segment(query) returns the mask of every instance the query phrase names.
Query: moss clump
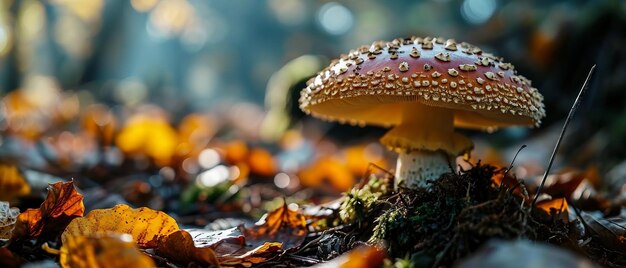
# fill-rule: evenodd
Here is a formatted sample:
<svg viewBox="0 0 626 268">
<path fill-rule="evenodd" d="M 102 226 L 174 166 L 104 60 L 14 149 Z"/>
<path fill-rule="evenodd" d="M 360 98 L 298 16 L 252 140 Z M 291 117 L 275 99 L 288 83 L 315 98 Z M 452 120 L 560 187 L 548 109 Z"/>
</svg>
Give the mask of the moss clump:
<svg viewBox="0 0 626 268">
<path fill-rule="evenodd" d="M 428 189 L 412 189 L 400 188 L 397 192 L 383 191 L 375 187 L 377 182 L 375 178 L 366 183 L 364 187 L 350 191 L 340 210 L 341 219 L 344 223 L 359 222 L 350 234 L 365 238 L 370 244 L 385 244 L 391 257 L 408 259 L 415 265 L 448 265 L 476 250 L 488 240 L 493 238 L 508 239 L 524 238 L 534 239 L 538 238 L 537 231 L 541 228 L 552 229 L 536 222 L 529 222 L 530 212 L 523 203 L 526 198 L 520 188 L 525 188 L 515 178 L 507 178 L 512 184 L 500 187 L 495 185 L 491 178 L 496 174 L 503 175 L 503 171 L 489 165 L 483 165 L 479 163 L 474 168 L 458 174 L 452 173 L 445 174 L 435 181 L 430 181 Z"/>
<path fill-rule="evenodd" d="M 391 190 L 388 183 L 384 179 L 372 174 L 368 178 L 366 183 L 361 187 L 354 188 L 345 194 L 346 198 L 340 207 L 339 214 L 341 221 L 345 223 L 355 222 L 361 222 L 366 214 L 374 204 L 382 196 L 389 194 Z"/>
<path fill-rule="evenodd" d="M 530 198 L 521 182 L 496 167 L 479 163 L 471 169 L 458 173 L 449 173 L 442 175 L 437 181 L 430 181 L 428 189 L 420 188 L 416 189 L 400 188 L 392 192 L 392 178 L 370 176 L 366 182 L 347 193 L 339 211 L 328 218 L 333 223 L 332 230 L 321 235 L 321 240 L 325 236 L 332 236 L 328 248 L 341 249 L 333 254 L 340 254 L 364 243 L 382 245 L 387 249 L 390 259 L 386 264 L 402 267 L 450 266 L 456 261 L 474 252 L 489 240 L 494 239 L 509 240 L 523 238 L 551 243 L 567 247 L 567 241 L 574 241 L 567 235 L 571 232 L 570 223 L 562 220 L 557 220 L 540 211 L 531 212 L 529 208 Z M 328 254 L 316 252 L 316 256 L 321 259 L 327 259 Z"/>
</svg>

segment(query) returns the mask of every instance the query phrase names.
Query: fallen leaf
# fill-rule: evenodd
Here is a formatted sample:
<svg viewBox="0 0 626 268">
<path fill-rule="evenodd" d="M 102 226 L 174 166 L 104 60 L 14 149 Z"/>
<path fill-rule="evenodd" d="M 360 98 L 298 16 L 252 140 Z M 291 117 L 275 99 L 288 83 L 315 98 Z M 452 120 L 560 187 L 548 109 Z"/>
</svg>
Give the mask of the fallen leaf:
<svg viewBox="0 0 626 268">
<path fill-rule="evenodd" d="M 18 169 L 15 165 L 5 164 L 0 164 L 0 200 L 11 201 L 19 197 L 27 195 L 30 193 L 31 189 L 29 185 L 24 178 Z"/>
<path fill-rule="evenodd" d="M 362 246 L 354 249 L 328 262 L 322 263 L 313 267 L 343 267 L 347 268 L 352 267 L 382 267 L 385 259 L 386 255 L 385 251 L 375 247 L 371 246 Z"/>
<path fill-rule="evenodd" d="M 250 172 L 261 176 L 268 177 L 275 175 L 277 171 L 277 166 L 276 162 L 271 154 L 266 150 L 259 148 L 255 148 L 249 151 L 248 158 L 248 163 L 250 168 Z"/>
<path fill-rule="evenodd" d="M 145 155 L 154 160 L 156 164 L 164 166 L 170 163 L 178 145 L 178 135 L 176 131 L 163 116 L 159 116 L 146 114 L 139 114 L 130 118 L 118 135 L 115 142 L 122 152 L 133 155 Z"/>
<path fill-rule="evenodd" d="M 224 152 L 224 157 L 226 162 L 230 164 L 236 164 L 242 162 L 244 162 L 249 150 L 247 145 L 244 141 L 240 140 L 233 140 L 221 146 L 221 148 Z"/>
<path fill-rule="evenodd" d="M 568 221 L 568 216 L 569 212 L 567 200 L 564 198 L 556 198 L 553 199 L 541 201 L 536 204 L 536 207 L 542 210 L 551 216 L 559 218 L 565 221 Z"/>
<path fill-rule="evenodd" d="M 178 125 L 178 134 L 180 142 L 179 147 L 183 147 L 188 148 L 189 153 L 194 156 L 196 156 L 203 150 L 219 128 L 215 119 L 207 115 L 197 113 L 193 113 L 184 117 Z"/>
<path fill-rule="evenodd" d="M 132 236 L 125 234 L 96 234 L 89 236 L 84 236 L 80 235 L 76 236 L 71 235 L 67 236 L 60 250 L 60 263 L 62 267 L 84 268 L 97 267 L 155 267 L 155 264 L 151 258 L 139 251 L 134 242 Z"/>
<path fill-rule="evenodd" d="M 590 214 L 581 211 L 581 216 L 587 228 L 586 229 L 589 234 L 597 239 L 602 244 L 609 249 L 620 252 L 626 252 L 626 219 L 622 217 L 612 217 L 608 218 L 596 217 Z"/>
<path fill-rule="evenodd" d="M 348 191 L 355 185 L 355 177 L 347 167 L 341 162 L 329 156 L 325 156 L 320 158 L 310 166 L 300 171 L 298 175 L 301 185 L 308 187 L 319 187 L 327 183 L 329 184 L 338 191 Z"/>
<path fill-rule="evenodd" d="M 17 268 L 22 266 L 23 260 L 6 247 L 2 247 L 1 249 L 0 247 L 0 267 L 9 268 L 13 268 L 13 267 Z"/>
<path fill-rule="evenodd" d="M 243 233 L 247 241 L 274 241 L 281 242 L 285 250 L 299 246 L 304 240 L 307 233 L 306 220 L 304 216 L 296 211 L 290 210 L 285 202 L 281 207 L 267 214 L 252 227 L 248 229 L 244 229 Z"/>
<path fill-rule="evenodd" d="M 48 195 L 44 201 L 38 209 L 29 209 L 19 215 L 13 232 L 12 239 L 32 239 L 40 236 L 53 237 L 63 230 L 74 218 L 82 216 L 85 209 L 83 203 L 83 196 L 76 191 L 73 181 L 68 182 L 59 182 L 48 185 Z"/>
<path fill-rule="evenodd" d="M 212 248 L 210 247 L 206 247 L 198 246 L 188 231 L 184 230 L 179 230 L 164 238 L 159 244 L 156 252 L 160 255 L 168 258 L 174 261 L 186 264 L 192 262 L 205 266 L 214 265 L 219 265 L 219 262 Z M 222 243 L 227 244 L 228 242 Z"/>
<path fill-rule="evenodd" d="M 384 148 L 380 144 L 376 143 L 371 143 L 369 144 L 359 145 L 355 145 L 342 150 L 341 154 L 345 162 L 345 166 L 354 174 L 358 177 L 361 177 L 366 174 L 369 170 L 371 165 L 375 165 L 384 169 L 386 164 L 386 163 L 383 157 Z"/>
<path fill-rule="evenodd" d="M 128 205 L 121 204 L 109 209 L 97 209 L 92 211 L 84 217 L 75 219 L 69 224 L 61 236 L 63 243 L 67 240 L 69 236 L 98 234 L 112 232 L 130 234 L 136 241 L 139 246 L 143 248 L 153 248 L 157 246 L 158 239 L 178 230 L 179 228 L 175 220 L 163 212 L 144 207 L 135 209 L 130 208 Z"/>
<path fill-rule="evenodd" d="M 8 202 L 0 201 L 0 239 L 9 239 L 14 228 L 15 223 L 17 218 L 20 213 L 18 208 L 11 208 Z"/>
<path fill-rule="evenodd" d="M 248 229 L 242 226 L 218 231 L 210 231 L 198 229 L 182 230 L 177 231 L 162 239 L 157 249 L 157 253 L 178 262 L 188 264 L 192 262 L 204 265 L 240 265 L 247 266 L 264 262 L 280 253 L 300 246 L 306 237 L 307 231 L 304 217 L 295 211 L 289 210 L 287 206 L 283 206 L 269 213 L 253 226 Z"/>
<path fill-rule="evenodd" d="M 236 265 L 249 266 L 252 264 L 262 263 L 273 257 L 283 249 L 281 242 L 273 242 L 253 241 L 247 242 L 242 233 L 240 228 L 235 227 L 230 229 L 218 231 L 210 231 L 199 229 L 180 230 L 173 233 L 161 240 L 157 249 L 158 254 L 180 263 L 188 264 L 192 262 L 202 265 Z"/>
</svg>

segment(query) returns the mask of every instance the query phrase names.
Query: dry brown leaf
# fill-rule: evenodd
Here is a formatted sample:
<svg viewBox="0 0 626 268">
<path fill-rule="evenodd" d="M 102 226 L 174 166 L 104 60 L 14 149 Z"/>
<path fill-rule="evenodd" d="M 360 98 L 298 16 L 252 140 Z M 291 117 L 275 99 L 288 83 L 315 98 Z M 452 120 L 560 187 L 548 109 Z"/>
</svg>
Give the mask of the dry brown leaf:
<svg viewBox="0 0 626 268">
<path fill-rule="evenodd" d="M 258 222 L 252 227 L 243 230 L 243 234 L 248 242 L 256 240 L 267 241 L 275 241 L 283 243 L 283 248 L 286 250 L 299 246 L 304 240 L 307 233 L 306 220 L 304 216 L 296 211 L 290 210 L 286 203 L 277 209 L 267 214 Z"/>
<path fill-rule="evenodd" d="M 29 185 L 21 174 L 16 166 L 8 164 L 0 164 L 0 200 L 11 201 L 19 197 L 27 195 L 30 193 L 31 189 Z"/>
<path fill-rule="evenodd" d="M 167 257 L 178 262 L 187 264 L 193 262 L 204 265 L 241 265 L 246 266 L 264 262 L 274 257 L 279 253 L 300 246 L 306 237 L 307 231 L 304 217 L 298 213 L 289 209 L 285 205 L 268 214 L 251 228 L 237 227 L 220 231 L 194 230 L 181 230 L 171 234 L 160 242 L 157 251 L 162 256 Z"/>
<path fill-rule="evenodd" d="M 600 180 L 597 169 L 591 165 L 586 170 L 566 169 L 560 171 L 554 174 L 549 175 L 546 181 L 546 183 L 542 192 L 554 197 L 563 197 L 570 198 L 581 183 L 585 180 L 593 184 L 597 185 Z"/>
<path fill-rule="evenodd" d="M 17 268 L 22 266 L 23 260 L 6 247 L 2 247 L 1 249 L 0 247 L 0 267 L 9 268 L 13 268 L 13 267 Z"/>
<path fill-rule="evenodd" d="M 188 264 L 192 262 L 202 265 L 238 265 L 247 266 L 264 262 L 273 257 L 284 248 L 280 242 L 246 241 L 239 228 L 235 227 L 230 229 L 218 231 L 209 231 L 200 229 L 180 230 L 171 234 L 160 241 L 157 251 L 158 254 L 180 263 Z"/>
<path fill-rule="evenodd" d="M 212 248 L 208 247 L 200 247 L 196 245 L 190 233 L 184 230 L 178 230 L 161 240 L 157 249 L 157 253 L 174 261 L 186 264 L 192 262 L 205 266 L 214 265 L 218 265 L 219 263 Z"/>
<path fill-rule="evenodd" d="M 589 234 L 594 237 L 602 244 L 609 249 L 620 252 L 626 252 L 626 219 L 622 216 L 607 218 L 597 217 L 581 211 L 581 216 L 586 225 L 586 229 Z"/>
<path fill-rule="evenodd" d="M 157 246 L 158 239 L 178 230 L 179 228 L 175 220 L 163 212 L 150 209 L 145 207 L 133 209 L 126 205 L 121 204 L 109 209 L 98 209 L 92 211 L 84 217 L 75 219 L 69 224 L 63 233 L 61 238 L 64 244 L 70 235 L 86 235 L 106 233 L 110 232 L 131 234 L 139 246 L 143 248 L 153 248 Z"/>
<path fill-rule="evenodd" d="M 18 208 L 11 208 L 8 202 L 0 201 L 0 239 L 9 239 L 14 228 L 15 223 L 17 218 L 20 213 Z"/>
<path fill-rule="evenodd" d="M 67 236 L 60 250 L 60 263 L 62 267 L 84 268 L 99 267 L 156 267 L 152 259 L 138 250 L 131 236 L 127 234 L 110 234 L 102 235 L 96 234 L 92 236 L 75 236 L 71 235 Z"/>
<path fill-rule="evenodd" d="M 41 236 L 54 237 L 65 228 L 72 219 L 82 216 L 85 209 L 83 203 L 83 196 L 75 190 L 73 181 L 68 182 L 59 182 L 48 185 L 48 195 L 44 201 L 38 209 L 29 209 L 19 215 L 13 232 L 12 239 L 31 239 Z"/>
</svg>

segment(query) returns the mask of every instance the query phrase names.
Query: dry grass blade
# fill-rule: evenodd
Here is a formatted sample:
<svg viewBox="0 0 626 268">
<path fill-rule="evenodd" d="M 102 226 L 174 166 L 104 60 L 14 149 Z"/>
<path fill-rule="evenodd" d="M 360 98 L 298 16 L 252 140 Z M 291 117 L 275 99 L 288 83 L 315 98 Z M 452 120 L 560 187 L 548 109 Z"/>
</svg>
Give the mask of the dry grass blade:
<svg viewBox="0 0 626 268">
<path fill-rule="evenodd" d="M 582 97 L 586 90 L 589 81 L 597 65 L 593 65 L 590 70 L 588 74 L 582 87 L 581 88 L 575 101 L 569 112 L 560 134 L 549 161 L 548 165 L 544 174 L 542 180 L 534 198 L 530 208 L 534 208 L 537 201 L 537 199 L 540 195 L 546 181 L 548 175 L 552 166 L 554 159 L 557 153 L 559 148 L 565 132 L 568 126 L 570 121 L 582 100 Z"/>
</svg>

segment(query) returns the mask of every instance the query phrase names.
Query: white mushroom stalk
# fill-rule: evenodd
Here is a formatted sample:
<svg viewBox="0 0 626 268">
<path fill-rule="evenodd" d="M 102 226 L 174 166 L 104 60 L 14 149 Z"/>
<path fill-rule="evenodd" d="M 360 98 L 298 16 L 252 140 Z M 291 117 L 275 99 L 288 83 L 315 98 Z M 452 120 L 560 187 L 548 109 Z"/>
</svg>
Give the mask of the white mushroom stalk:
<svg viewBox="0 0 626 268">
<path fill-rule="evenodd" d="M 538 126 L 545 115 L 542 95 L 531 85 L 531 81 L 518 74 L 512 65 L 467 43 L 458 43 L 451 39 L 414 37 L 386 42 L 379 41 L 352 51 L 320 72 L 301 93 L 300 106 L 306 113 L 328 120 L 393 127 L 380 141 L 399 153 L 395 180 L 407 187 L 428 187 L 427 181 L 436 179 L 444 173 L 453 171 L 455 157 L 473 148 L 472 143 L 468 138 L 454 132 L 454 127 L 492 130 L 501 127 L 517 125 Z"/>
<path fill-rule="evenodd" d="M 454 132 L 454 113 L 451 109 L 428 106 L 418 103 L 402 103 L 402 112 L 400 122 L 381 138 L 381 143 L 399 152 L 396 169 L 396 183 L 408 188 L 427 187 L 428 180 L 437 180 L 443 173 L 454 172 L 456 156 L 470 150 L 473 146 L 472 141 L 460 134 Z"/>
</svg>

